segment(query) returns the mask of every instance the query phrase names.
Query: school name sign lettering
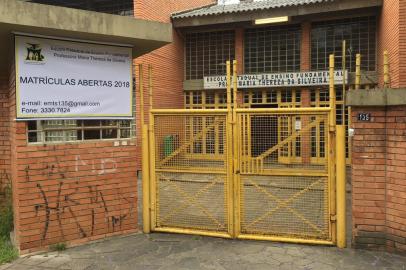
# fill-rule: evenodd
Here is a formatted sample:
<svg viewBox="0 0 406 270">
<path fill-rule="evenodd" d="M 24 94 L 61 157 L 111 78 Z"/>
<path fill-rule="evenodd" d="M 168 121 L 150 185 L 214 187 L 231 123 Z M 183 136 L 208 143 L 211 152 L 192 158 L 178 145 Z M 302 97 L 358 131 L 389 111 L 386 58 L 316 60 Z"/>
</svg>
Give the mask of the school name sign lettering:
<svg viewBox="0 0 406 270">
<path fill-rule="evenodd" d="M 16 69 L 16 85 L 17 119 L 95 119 L 99 118 L 110 119 L 127 119 L 132 117 L 132 49 L 128 47 L 105 45 L 79 41 L 71 41 L 29 36 L 15 35 Z"/>
<path fill-rule="evenodd" d="M 317 71 L 315 72 L 302 72 L 280 73 L 245 75 L 239 75 L 237 78 L 237 84 L 239 89 L 274 87 L 293 87 L 316 86 L 329 85 L 330 76 L 329 75 L 329 71 Z M 227 86 L 226 76 L 209 76 L 204 78 L 204 89 L 225 89 Z M 338 70 L 334 73 L 335 75 L 334 80 L 335 84 L 343 84 L 344 78 L 344 71 Z M 348 73 L 346 70 L 345 74 L 346 82 L 348 82 Z"/>
</svg>

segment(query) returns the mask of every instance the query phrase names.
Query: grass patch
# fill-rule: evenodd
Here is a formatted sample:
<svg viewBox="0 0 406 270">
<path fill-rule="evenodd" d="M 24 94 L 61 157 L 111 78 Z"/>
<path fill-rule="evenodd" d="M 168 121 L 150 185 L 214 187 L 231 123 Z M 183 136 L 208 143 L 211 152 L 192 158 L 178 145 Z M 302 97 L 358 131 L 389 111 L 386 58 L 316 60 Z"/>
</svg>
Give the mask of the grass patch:
<svg viewBox="0 0 406 270">
<path fill-rule="evenodd" d="M 0 265 L 6 263 L 10 262 L 17 258 L 18 258 L 18 253 L 17 251 L 11 243 L 9 239 L 5 237 L 0 237 Z"/>
<path fill-rule="evenodd" d="M 5 200 L 0 206 L 0 265 L 6 263 L 10 262 L 18 257 L 18 252 L 12 244 L 10 240 L 10 233 L 13 229 L 13 218 L 12 195 L 10 185 L 5 190 Z"/>
<path fill-rule="evenodd" d="M 50 249 L 52 251 L 62 251 L 66 250 L 67 246 L 66 247 L 66 243 L 61 242 L 63 243 L 58 243 L 51 246 Z"/>
</svg>

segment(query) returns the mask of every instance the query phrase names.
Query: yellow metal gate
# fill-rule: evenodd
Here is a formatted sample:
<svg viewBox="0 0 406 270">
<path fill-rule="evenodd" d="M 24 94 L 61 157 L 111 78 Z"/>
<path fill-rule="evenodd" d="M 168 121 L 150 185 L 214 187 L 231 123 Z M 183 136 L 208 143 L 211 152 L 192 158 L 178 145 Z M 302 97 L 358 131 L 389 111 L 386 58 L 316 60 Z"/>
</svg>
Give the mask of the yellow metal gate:
<svg viewBox="0 0 406 270">
<path fill-rule="evenodd" d="M 238 210 L 238 227 L 237 236 L 241 238 L 280 240 L 297 242 L 309 240 L 315 243 L 330 243 L 332 239 L 330 216 L 330 199 L 331 185 L 328 161 L 315 165 L 311 161 L 311 150 L 317 147 L 312 139 L 312 130 L 322 125 L 327 127 L 329 122 L 329 110 L 323 109 L 279 109 L 273 110 L 263 109 L 237 110 L 237 132 L 238 158 L 235 180 L 238 190 L 236 199 Z M 301 157 L 294 163 L 287 163 L 280 157 L 292 156 Z M 249 127 L 255 122 L 262 122 L 262 128 L 254 130 Z M 329 132 L 326 130 L 323 142 L 329 145 Z"/>
<path fill-rule="evenodd" d="M 345 160 L 344 132 L 340 132 L 343 148 L 338 143 L 341 163 L 337 164 L 340 169 L 340 185 L 336 186 L 335 149 L 335 114 L 334 83 L 330 85 L 330 106 L 323 108 L 293 108 L 265 109 L 237 108 L 236 98 L 231 105 L 231 78 L 227 75 L 227 109 L 199 109 L 151 110 L 149 126 L 143 124 L 143 172 L 144 232 L 152 231 L 196 234 L 232 238 L 270 240 L 301 243 L 324 244 L 337 244 L 337 231 L 345 232 L 345 200 L 336 200 L 336 189 L 345 194 L 345 180 L 343 175 Z M 324 149 L 324 158 L 315 164 L 312 160 L 313 152 Z M 345 246 L 345 233 L 340 233 L 339 242 L 341 246 Z M 234 72 L 234 97 L 237 96 L 236 74 Z M 286 162 L 286 157 L 297 156 L 295 162 Z M 337 212 L 336 205 L 342 208 Z M 230 67 L 228 63 L 227 68 L 229 74 Z M 336 224 L 338 218 L 341 225 Z"/>
<path fill-rule="evenodd" d="M 151 218 L 153 231 L 168 232 L 191 233 L 214 236 L 316 243 L 332 243 L 331 216 L 331 182 L 328 163 L 314 165 L 310 162 L 312 149 L 316 147 L 315 142 L 312 138 L 312 129 L 321 125 L 328 126 L 329 109 L 323 108 L 318 109 L 237 109 L 235 123 L 232 116 L 225 110 L 200 111 L 196 110 L 157 110 L 152 114 L 150 139 L 151 189 Z M 280 157 L 290 150 L 293 141 L 295 151 L 300 151 L 301 161 L 293 164 L 286 164 Z M 261 129 L 251 129 L 252 123 L 260 121 L 263 125 Z M 329 132 L 325 131 L 324 144 L 329 145 Z M 212 153 L 215 158 L 211 159 L 207 157 L 208 153 Z M 293 128 L 284 127 L 293 123 Z M 206 155 L 201 155 L 203 148 Z M 284 136 L 280 135 L 282 129 Z"/>
<path fill-rule="evenodd" d="M 168 112 L 162 111 L 153 114 L 152 133 L 150 137 L 151 141 L 152 187 L 152 227 L 154 231 L 175 232 L 191 232 L 226 237 L 230 237 L 231 215 L 232 208 L 228 203 L 231 199 L 231 186 L 230 165 L 227 161 L 229 153 L 229 141 L 227 137 L 230 132 L 227 126 L 227 113 L 223 110 L 207 113 L 196 111 Z M 207 153 L 211 153 L 216 158 L 209 159 Z M 202 152 L 206 153 L 203 157 Z"/>
</svg>

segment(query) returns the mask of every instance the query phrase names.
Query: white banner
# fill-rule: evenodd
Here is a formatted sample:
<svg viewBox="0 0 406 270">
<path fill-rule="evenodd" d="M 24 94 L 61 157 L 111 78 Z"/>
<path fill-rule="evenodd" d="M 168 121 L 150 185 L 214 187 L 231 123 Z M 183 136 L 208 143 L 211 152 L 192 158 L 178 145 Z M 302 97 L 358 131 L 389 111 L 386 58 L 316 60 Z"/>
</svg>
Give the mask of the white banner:
<svg viewBox="0 0 406 270">
<path fill-rule="evenodd" d="M 85 118 L 89 119 L 102 118 L 132 118 L 132 49 L 128 47 L 96 44 L 77 41 L 71 41 L 25 36 L 15 36 L 16 68 L 16 85 L 17 119 L 63 118 Z"/>
<path fill-rule="evenodd" d="M 316 71 L 312 72 L 302 72 L 280 73 L 259 74 L 247 75 L 238 75 L 238 89 L 264 88 L 275 87 L 297 87 L 316 86 L 329 85 L 329 71 Z M 207 77 L 204 77 L 204 89 L 224 89 L 227 87 L 226 76 L 211 76 Z M 335 73 L 335 84 L 343 84 L 344 71 L 338 69 Z M 348 72 L 346 72 L 346 82 L 348 82 Z"/>
</svg>

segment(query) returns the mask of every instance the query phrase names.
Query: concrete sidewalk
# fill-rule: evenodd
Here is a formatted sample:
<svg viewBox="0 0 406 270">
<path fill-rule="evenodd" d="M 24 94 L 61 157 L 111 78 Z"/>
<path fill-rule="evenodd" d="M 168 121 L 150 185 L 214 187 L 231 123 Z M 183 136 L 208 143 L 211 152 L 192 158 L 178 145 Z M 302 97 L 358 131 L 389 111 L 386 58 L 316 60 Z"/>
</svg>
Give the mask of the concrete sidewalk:
<svg viewBox="0 0 406 270">
<path fill-rule="evenodd" d="M 380 252 L 349 249 L 340 249 L 332 247 L 286 244 L 269 242 L 229 240 L 216 238 L 169 234 L 139 234 L 130 236 L 115 238 L 100 242 L 77 247 L 58 253 L 49 253 L 21 258 L 12 264 L 0 266 L 0 270 L 16 270 L 27 269 L 31 270 L 48 269 L 61 269 L 83 270 L 104 269 L 109 270 L 140 269 L 144 270 L 153 269 L 171 269 L 175 270 L 190 269 L 221 269 L 239 270 L 245 269 L 254 270 L 258 269 L 321 270 L 335 269 L 340 270 L 371 270 L 375 269 L 398 270 L 406 270 L 406 257 Z"/>
</svg>

